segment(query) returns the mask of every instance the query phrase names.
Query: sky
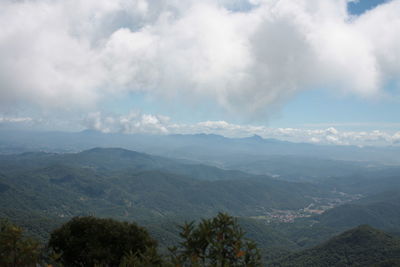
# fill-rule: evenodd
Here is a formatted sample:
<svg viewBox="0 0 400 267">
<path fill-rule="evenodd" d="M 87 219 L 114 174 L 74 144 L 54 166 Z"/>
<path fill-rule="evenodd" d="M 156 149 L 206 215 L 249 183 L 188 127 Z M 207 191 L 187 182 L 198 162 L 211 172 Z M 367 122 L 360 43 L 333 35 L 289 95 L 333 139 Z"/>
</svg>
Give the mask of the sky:
<svg viewBox="0 0 400 267">
<path fill-rule="evenodd" d="M 9 129 L 75 131 L 90 129 L 107 132 L 162 134 L 187 133 L 213 133 L 233 137 L 242 137 L 256 134 L 262 137 L 321 144 L 358 145 L 397 145 L 400 141 L 400 62 L 400 0 L 205 0 L 201 1 L 155 0 L 24 0 L 1 0 L 0 5 L 0 96 L 0 131 Z"/>
</svg>

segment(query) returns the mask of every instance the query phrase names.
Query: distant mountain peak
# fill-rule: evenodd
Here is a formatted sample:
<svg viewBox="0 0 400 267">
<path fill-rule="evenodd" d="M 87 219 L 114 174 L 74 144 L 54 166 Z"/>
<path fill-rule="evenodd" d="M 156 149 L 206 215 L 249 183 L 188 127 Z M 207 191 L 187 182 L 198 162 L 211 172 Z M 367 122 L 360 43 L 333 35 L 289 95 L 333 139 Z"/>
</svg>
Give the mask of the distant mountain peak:
<svg viewBox="0 0 400 267">
<path fill-rule="evenodd" d="M 260 136 L 256 134 L 253 135 L 248 137 L 240 138 L 238 139 L 241 140 L 256 142 L 261 142 L 265 140 L 266 139 L 264 139 Z"/>
<path fill-rule="evenodd" d="M 374 228 L 368 225 L 364 224 L 347 231 L 332 239 L 326 244 L 328 244 L 333 242 L 338 243 L 344 243 L 348 245 L 358 245 L 361 243 L 365 244 L 366 242 L 370 242 L 377 243 L 380 241 L 387 241 L 392 239 L 392 237 L 384 232 L 380 230 Z"/>
<path fill-rule="evenodd" d="M 263 141 L 264 139 L 260 136 L 256 134 L 254 134 L 251 138 L 250 136 L 251 139 L 256 140 Z"/>
<path fill-rule="evenodd" d="M 131 150 L 126 149 L 117 147 L 96 147 L 91 149 L 80 152 L 83 153 L 108 153 L 108 154 L 112 153 L 116 153 L 121 154 L 119 153 L 134 154 L 141 154 L 145 155 L 145 153 L 142 153 Z"/>
<path fill-rule="evenodd" d="M 198 134 L 194 134 L 194 136 L 206 138 L 224 138 L 226 137 L 216 134 L 210 134 L 204 133 L 200 133 Z"/>
</svg>

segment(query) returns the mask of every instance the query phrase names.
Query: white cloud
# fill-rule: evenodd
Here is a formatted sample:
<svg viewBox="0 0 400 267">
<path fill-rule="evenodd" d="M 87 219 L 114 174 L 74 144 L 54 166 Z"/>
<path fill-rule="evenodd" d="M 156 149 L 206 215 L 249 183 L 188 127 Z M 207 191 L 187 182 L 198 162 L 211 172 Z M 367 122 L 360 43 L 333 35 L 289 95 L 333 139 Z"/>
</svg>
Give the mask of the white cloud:
<svg viewBox="0 0 400 267">
<path fill-rule="evenodd" d="M 396 144 L 400 143 L 400 132 L 395 133 L 392 137 L 392 142 Z"/>
<path fill-rule="evenodd" d="M 3 0 L 0 4 L 0 24 L 4 26 L 0 32 L 0 109 L 10 111 L 24 104 L 46 110 L 67 110 L 94 109 L 99 102 L 111 95 L 132 91 L 143 91 L 155 97 L 164 97 L 175 100 L 178 95 L 189 108 L 191 102 L 214 101 L 228 111 L 249 115 L 260 114 L 278 107 L 286 100 L 301 90 L 318 87 L 326 87 L 367 97 L 381 95 L 384 83 L 399 78 L 400 70 L 400 0 L 391 1 L 358 17 L 352 17 L 346 11 L 347 0 L 252 0 L 253 7 L 244 1 L 233 1 L 122 0 L 110 1 L 106 0 L 66 1 L 33 0 L 19 1 Z M 246 10 L 238 13 L 237 9 L 244 6 Z"/>
<path fill-rule="evenodd" d="M 129 134 L 132 133 L 162 134 L 165 134 L 169 132 L 168 128 L 169 126 L 169 118 L 164 116 L 146 114 L 142 114 L 137 112 L 132 112 L 126 115 L 116 116 L 109 115 L 107 116 L 103 115 L 99 112 L 89 114 L 83 123 L 87 128 L 92 129 L 103 132 L 108 133 L 116 132 Z"/>
<path fill-rule="evenodd" d="M 31 118 L 29 117 L 0 117 L 0 123 L 23 123 L 35 121 Z"/>
</svg>

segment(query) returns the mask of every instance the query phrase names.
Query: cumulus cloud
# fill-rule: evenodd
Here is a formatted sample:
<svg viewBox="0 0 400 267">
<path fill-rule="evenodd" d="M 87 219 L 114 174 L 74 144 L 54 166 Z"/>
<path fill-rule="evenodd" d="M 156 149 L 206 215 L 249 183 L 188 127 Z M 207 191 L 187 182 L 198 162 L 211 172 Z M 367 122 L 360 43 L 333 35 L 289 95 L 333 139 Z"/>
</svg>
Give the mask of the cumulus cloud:
<svg viewBox="0 0 400 267">
<path fill-rule="evenodd" d="M 299 91 L 317 87 L 326 87 L 367 97 L 380 94 L 386 82 L 398 78 L 400 73 L 400 0 L 391 1 L 357 17 L 347 14 L 347 0 L 275 0 L 227 1 L 207 0 L 203 1 L 151 0 L 72 0 L 68 1 L 32 0 L 21 1 L 3 0 L 0 4 L 0 58 L 0 109 L 9 111 L 23 104 L 53 110 L 63 109 L 68 110 L 91 109 L 110 95 L 141 91 L 153 96 L 173 99 L 177 96 L 186 101 L 214 101 L 226 110 L 242 114 L 261 114 L 278 106 Z"/>
<path fill-rule="evenodd" d="M 145 114 L 138 112 L 132 112 L 126 115 L 106 115 L 96 112 L 88 115 L 83 122 L 84 127 L 106 133 L 117 133 L 132 134 L 136 133 L 159 134 L 196 134 L 201 133 L 222 135 L 228 137 L 246 137 L 254 135 L 258 135 L 264 138 L 273 138 L 281 140 L 296 142 L 302 142 L 318 144 L 347 145 L 392 145 L 400 142 L 400 132 L 391 133 L 377 130 L 371 131 L 340 131 L 333 127 L 329 127 L 324 129 L 281 128 L 273 128 L 264 126 L 235 124 L 224 121 L 205 121 L 191 124 L 175 123 L 168 117 L 160 115 Z"/>
<path fill-rule="evenodd" d="M 148 114 L 144 114 L 137 112 L 132 112 L 126 115 L 114 116 L 116 115 L 104 115 L 99 112 L 89 114 L 84 120 L 83 125 L 88 128 L 106 133 L 124 133 L 128 134 L 133 133 L 161 134 L 165 134 L 169 132 L 168 128 L 172 126 L 169 123 L 169 118 L 165 116 L 153 115 Z"/>
</svg>

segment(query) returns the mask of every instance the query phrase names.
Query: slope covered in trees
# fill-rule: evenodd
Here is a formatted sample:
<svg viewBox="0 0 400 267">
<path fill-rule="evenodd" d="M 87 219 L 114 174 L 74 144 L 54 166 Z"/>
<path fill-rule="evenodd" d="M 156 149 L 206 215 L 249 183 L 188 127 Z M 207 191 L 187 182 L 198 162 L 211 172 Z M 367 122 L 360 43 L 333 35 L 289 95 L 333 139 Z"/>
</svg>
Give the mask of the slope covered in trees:
<svg viewBox="0 0 400 267">
<path fill-rule="evenodd" d="M 331 239 L 325 243 L 316 247 L 292 254 L 279 260 L 270 263 L 269 266 L 286 267 L 284 266 L 299 267 L 305 266 L 309 267 L 316 266 L 322 267 L 349 266 L 398 266 L 400 263 L 400 240 L 381 231 L 373 228 L 367 225 L 362 225 L 341 234 Z"/>
<path fill-rule="evenodd" d="M 213 216 L 222 210 L 239 217 L 239 222 L 249 237 L 256 241 L 262 252 L 264 258 L 270 260 L 297 250 L 310 247 L 328 239 L 334 235 L 361 224 L 369 224 L 392 233 L 400 232 L 399 193 L 396 186 L 399 182 L 397 168 L 389 168 L 382 172 L 383 177 L 378 176 L 379 172 L 372 172 L 366 176 L 354 176 L 323 179 L 312 183 L 289 182 L 267 176 L 249 174 L 239 171 L 231 171 L 185 161 L 164 158 L 122 149 L 111 148 L 107 149 L 96 148 L 78 153 L 59 154 L 42 152 L 0 156 L 0 217 L 7 218 L 27 229 L 30 234 L 41 237 L 42 241 L 48 240 L 49 232 L 75 216 L 94 215 L 100 217 L 110 217 L 120 220 L 136 221 L 140 224 L 145 225 L 160 245 L 160 251 L 166 252 L 166 248 L 179 241 L 179 233 L 175 226 L 185 221 Z M 314 203 L 314 209 L 324 209 L 331 203 L 336 203 L 321 215 L 308 217 L 313 213 L 305 214 L 304 208 Z M 347 204 L 335 207 L 339 203 L 360 197 L 362 193 L 365 197 Z M 394 191 L 371 195 L 385 189 L 391 187 Z M 337 162 L 328 161 L 327 164 L 331 170 Z M 282 215 L 284 219 L 275 219 Z"/>
<path fill-rule="evenodd" d="M 14 220 L 22 225 L 45 227 L 47 232 L 51 227 L 48 220 L 58 223 L 73 216 L 94 214 L 98 216 L 137 220 L 141 221 L 151 218 L 197 218 L 201 216 L 212 216 L 220 211 L 226 211 L 234 215 L 247 216 L 262 215 L 266 210 L 277 209 L 300 209 L 310 204 L 314 198 L 333 194 L 327 190 L 320 190 L 316 185 L 281 181 L 265 176 L 256 176 L 234 171 L 229 171 L 202 165 L 183 164 L 176 161 L 120 149 L 94 149 L 74 154 L 28 153 L 17 155 L 1 156 L 0 165 L 0 194 L 2 201 L 0 205 L 0 215 Z M 41 229 L 29 229 L 38 233 Z"/>
<path fill-rule="evenodd" d="M 381 193 L 369 196 L 329 209 L 322 214 L 310 217 L 297 219 L 293 224 L 285 224 L 271 225 L 275 230 L 281 233 L 288 239 L 301 248 L 311 247 L 339 233 L 363 224 L 367 224 L 390 233 L 398 235 L 400 231 L 400 191 L 395 190 Z"/>
<path fill-rule="evenodd" d="M 400 232 L 400 191 L 389 191 L 366 197 L 348 204 L 337 207 L 327 211 L 318 217 L 318 222 L 323 225 L 329 227 L 334 227 L 338 229 L 346 229 L 354 227 L 361 224 L 368 224 L 375 227 L 389 231 L 396 231 Z"/>
</svg>

